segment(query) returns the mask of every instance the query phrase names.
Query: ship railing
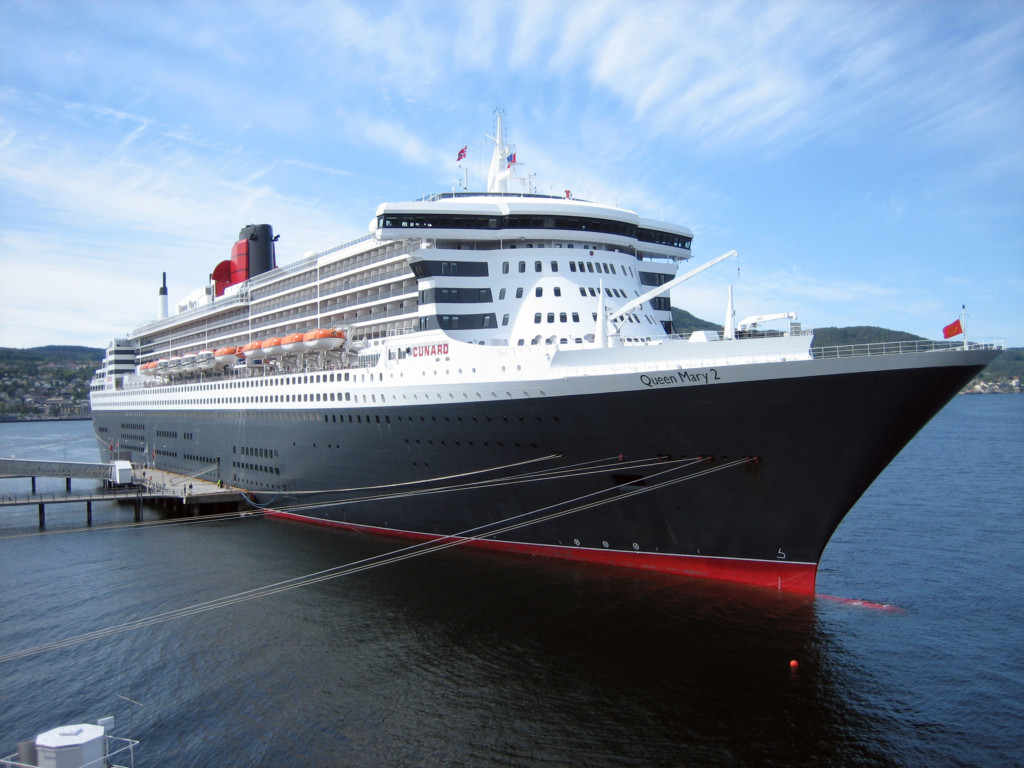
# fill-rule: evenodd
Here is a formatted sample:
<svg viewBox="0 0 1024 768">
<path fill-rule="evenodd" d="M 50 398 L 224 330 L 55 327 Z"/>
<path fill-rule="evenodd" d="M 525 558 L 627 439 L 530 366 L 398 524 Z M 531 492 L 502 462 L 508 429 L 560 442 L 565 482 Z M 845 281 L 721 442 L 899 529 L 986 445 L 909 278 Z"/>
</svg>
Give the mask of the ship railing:
<svg viewBox="0 0 1024 768">
<path fill-rule="evenodd" d="M 132 768 L 134 764 L 134 749 L 141 742 L 133 739 L 109 736 L 104 736 L 105 742 L 105 753 L 102 757 L 84 764 L 80 768 Z M 0 758 L 0 768 L 36 768 L 37 762 L 29 763 L 19 762 L 20 753 L 13 753 L 5 757 Z"/>
<path fill-rule="evenodd" d="M 883 342 L 826 347 L 811 347 L 810 351 L 815 359 L 825 359 L 866 356 L 922 353 L 965 349 L 964 341 L 913 340 L 911 341 Z M 1006 348 L 1003 340 L 970 341 L 966 346 L 966 350 L 997 350 Z"/>
</svg>

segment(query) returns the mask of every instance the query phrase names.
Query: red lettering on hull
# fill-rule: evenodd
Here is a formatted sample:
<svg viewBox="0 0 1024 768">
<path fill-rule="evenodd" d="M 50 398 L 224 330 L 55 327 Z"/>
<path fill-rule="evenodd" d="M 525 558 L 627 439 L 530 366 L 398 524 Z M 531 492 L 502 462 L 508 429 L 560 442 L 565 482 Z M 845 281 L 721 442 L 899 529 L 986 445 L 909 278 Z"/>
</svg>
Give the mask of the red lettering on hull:
<svg viewBox="0 0 1024 768">
<path fill-rule="evenodd" d="M 413 347 L 411 353 L 413 357 L 426 357 L 443 355 L 447 355 L 449 346 L 447 342 L 442 344 L 428 345 L 422 345 L 417 347 Z"/>
</svg>

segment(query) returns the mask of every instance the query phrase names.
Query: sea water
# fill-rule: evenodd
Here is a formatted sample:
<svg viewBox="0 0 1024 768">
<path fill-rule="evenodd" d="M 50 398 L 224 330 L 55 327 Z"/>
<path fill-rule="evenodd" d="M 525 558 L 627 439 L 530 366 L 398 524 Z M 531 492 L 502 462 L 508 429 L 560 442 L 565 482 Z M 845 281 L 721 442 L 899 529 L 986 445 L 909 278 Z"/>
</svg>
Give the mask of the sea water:
<svg viewBox="0 0 1024 768">
<path fill-rule="evenodd" d="M 905 449 L 852 510 L 829 543 L 818 574 L 821 594 L 890 605 L 891 609 L 607 568 L 455 549 L 0 664 L 0 754 L 52 727 L 115 715 L 117 733 L 141 739 L 135 765 L 542 766 L 1024 766 L 1024 396 L 959 396 Z M 0 656 L 249 590 L 405 546 L 398 541 L 259 517 L 169 525 L 134 525 L 132 505 L 95 503 L 93 528 L 85 531 L 85 505 L 48 505 L 46 532 L 39 533 L 36 506 L 0 509 Z M 0 424 L 0 456 L 96 461 L 89 422 Z M 28 491 L 29 479 L 0 480 L 0 493 Z M 63 490 L 64 480 L 40 480 L 39 489 Z"/>
</svg>

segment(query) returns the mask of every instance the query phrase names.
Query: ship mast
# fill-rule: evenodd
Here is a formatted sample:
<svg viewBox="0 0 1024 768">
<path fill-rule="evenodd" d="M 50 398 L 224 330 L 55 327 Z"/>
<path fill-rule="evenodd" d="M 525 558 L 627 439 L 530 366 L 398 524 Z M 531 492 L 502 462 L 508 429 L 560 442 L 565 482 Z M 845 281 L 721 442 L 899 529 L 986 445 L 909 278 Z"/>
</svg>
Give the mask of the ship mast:
<svg viewBox="0 0 1024 768">
<path fill-rule="evenodd" d="M 496 126 L 495 137 L 487 136 L 494 141 L 494 147 L 488 175 L 487 188 L 487 193 L 507 193 L 507 181 L 512 175 L 512 164 L 508 162 L 509 147 L 505 144 L 502 120 L 506 113 L 496 110 Z"/>
</svg>

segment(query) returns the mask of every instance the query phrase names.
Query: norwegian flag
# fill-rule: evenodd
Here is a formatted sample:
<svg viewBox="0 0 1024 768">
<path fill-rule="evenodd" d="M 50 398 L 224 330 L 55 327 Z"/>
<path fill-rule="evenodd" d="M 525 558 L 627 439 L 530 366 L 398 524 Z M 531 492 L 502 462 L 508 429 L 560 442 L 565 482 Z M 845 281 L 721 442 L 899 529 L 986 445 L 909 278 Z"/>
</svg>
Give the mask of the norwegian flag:
<svg viewBox="0 0 1024 768">
<path fill-rule="evenodd" d="M 457 157 L 457 162 L 462 160 L 467 156 L 468 144 L 459 151 Z"/>
</svg>

